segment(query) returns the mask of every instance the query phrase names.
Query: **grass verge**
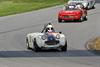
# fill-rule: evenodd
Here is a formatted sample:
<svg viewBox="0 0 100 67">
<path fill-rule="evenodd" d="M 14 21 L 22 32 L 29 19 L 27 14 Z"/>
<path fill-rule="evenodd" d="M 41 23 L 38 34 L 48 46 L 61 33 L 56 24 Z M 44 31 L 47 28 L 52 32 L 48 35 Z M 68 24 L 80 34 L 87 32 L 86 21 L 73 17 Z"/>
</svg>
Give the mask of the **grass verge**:
<svg viewBox="0 0 100 67">
<path fill-rule="evenodd" d="M 0 16 L 4 16 L 14 14 L 26 12 L 34 10 L 38 10 L 39 9 L 53 6 L 63 4 L 67 2 L 67 0 L 0 0 Z"/>
<path fill-rule="evenodd" d="M 95 53 L 100 55 L 100 37 L 95 37 L 97 38 L 92 39 L 87 42 L 86 47 L 87 49 L 94 52 Z"/>
</svg>

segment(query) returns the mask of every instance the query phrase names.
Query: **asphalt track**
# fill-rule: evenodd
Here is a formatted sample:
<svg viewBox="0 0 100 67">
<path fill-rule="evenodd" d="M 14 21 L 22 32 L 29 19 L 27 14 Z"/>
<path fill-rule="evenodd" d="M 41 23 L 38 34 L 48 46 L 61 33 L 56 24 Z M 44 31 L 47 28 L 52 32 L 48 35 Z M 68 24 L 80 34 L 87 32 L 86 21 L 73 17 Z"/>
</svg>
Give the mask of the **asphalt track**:
<svg viewBox="0 0 100 67">
<path fill-rule="evenodd" d="M 90 39 L 95 37 L 100 36 L 100 6 L 99 1 L 97 1 L 95 9 L 91 10 L 88 11 L 88 20 L 80 23 L 78 22 L 72 22 L 58 23 L 57 20 L 57 12 L 62 9 L 63 6 L 58 6 L 44 9 L 27 13 L 14 15 L 4 17 L 0 17 L 0 67 L 52 67 L 50 66 L 55 67 L 100 67 L 100 56 L 88 51 L 87 50 L 85 47 L 86 42 Z M 36 52 L 29 50 L 26 49 L 26 44 L 25 40 L 26 34 L 30 33 L 31 32 L 37 32 L 42 30 L 44 24 L 48 23 L 50 22 L 53 24 L 57 31 L 61 31 L 62 32 L 66 35 L 68 42 L 68 51 L 66 52 L 62 52 L 55 50 L 50 50 L 38 52 Z"/>
</svg>

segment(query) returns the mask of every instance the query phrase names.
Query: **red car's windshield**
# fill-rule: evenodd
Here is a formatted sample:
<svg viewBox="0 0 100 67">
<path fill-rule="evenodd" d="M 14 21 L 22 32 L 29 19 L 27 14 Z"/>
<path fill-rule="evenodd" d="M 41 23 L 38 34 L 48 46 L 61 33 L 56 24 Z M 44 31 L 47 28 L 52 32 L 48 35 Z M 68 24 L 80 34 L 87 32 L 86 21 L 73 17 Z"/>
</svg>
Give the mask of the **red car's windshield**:
<svg viewBox="0 0 100 67">
<path fill-rule="evenodd" d="M 77 10 L 79 9 L 75 7 L 77 6 L 71 5 L 69 6 L 65 6 L 65 10 Z"/>
</svg>

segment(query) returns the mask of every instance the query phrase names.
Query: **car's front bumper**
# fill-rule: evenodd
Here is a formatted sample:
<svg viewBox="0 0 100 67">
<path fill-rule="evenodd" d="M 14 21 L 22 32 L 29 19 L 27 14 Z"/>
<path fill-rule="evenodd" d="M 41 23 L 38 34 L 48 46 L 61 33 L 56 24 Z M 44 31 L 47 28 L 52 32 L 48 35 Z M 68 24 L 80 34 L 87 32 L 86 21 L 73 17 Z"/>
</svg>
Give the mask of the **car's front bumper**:
<svg viewBox="0 0 100 67">
<path fill-rule="evenodd" d="M 44 43 L 45 44 L 40 47 L 42 49 L 55 49 L 65 46 L 58 41 L 51 41 L 53 42 L 49 41 L 45 41 Z"/>
<path fill-rule="evenodd" d="M 54 45 L 59 44 L 59 41 L 57 40 L 53 41 L 45 41 L 45 44 L 50 45 Z"/>
<path fill-rule="evenodd" d="M 63 45 L 58 44 L 56 45 L 46 45 L 39 47 L 42 49 L 55 49 L 63 47 Z"/>
</svg>

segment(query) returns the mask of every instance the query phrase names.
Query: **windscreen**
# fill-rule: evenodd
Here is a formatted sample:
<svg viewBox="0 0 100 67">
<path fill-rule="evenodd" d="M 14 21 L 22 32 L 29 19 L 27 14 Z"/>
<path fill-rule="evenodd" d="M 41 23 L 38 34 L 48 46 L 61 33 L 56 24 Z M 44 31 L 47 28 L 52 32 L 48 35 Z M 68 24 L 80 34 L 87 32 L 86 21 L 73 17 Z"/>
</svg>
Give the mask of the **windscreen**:
<svg viewBox="0 0 100 67">
<path fill-rule="evenodd" d="M 65 6 L 65 10 L 77 10 L 76 6 L 74 5 L 67 5 L 69 6 Z"/>
</svg>

